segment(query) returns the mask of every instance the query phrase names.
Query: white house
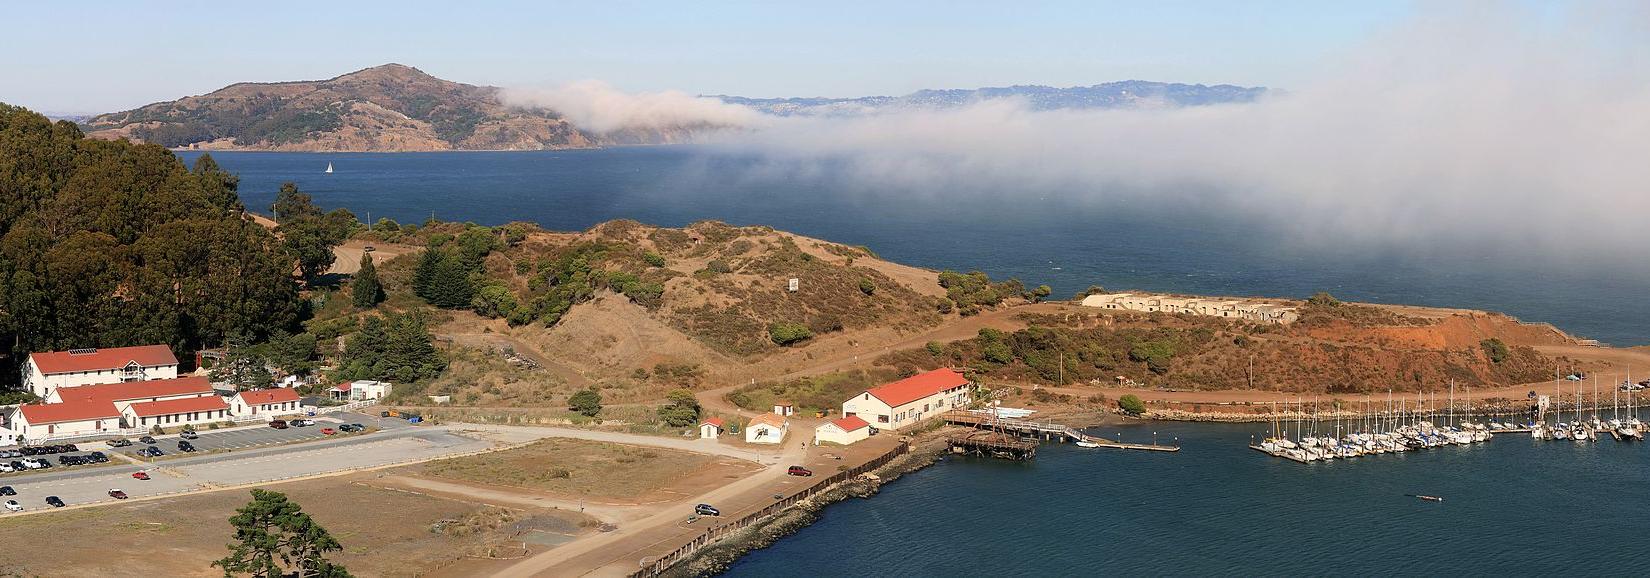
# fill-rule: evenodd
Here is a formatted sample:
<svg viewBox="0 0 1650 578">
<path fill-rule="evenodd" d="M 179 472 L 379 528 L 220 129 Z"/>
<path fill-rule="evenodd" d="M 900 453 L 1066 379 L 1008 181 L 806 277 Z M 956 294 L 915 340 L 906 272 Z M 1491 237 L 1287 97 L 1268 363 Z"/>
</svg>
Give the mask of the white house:
<svg viewBox="0 0 1650 578">
<path fill-rule="evenodd" d="M 1151 312 L 1180 313 L 1237 319 L 1274 324 L 1287 324 L 1298 320 L 1299 316 L 1295 307 L 1283 304 L 1260 301 L 1234 300 L 1219 300 L 1203 298 L 1187 298 L 1125 293 L 1088 295 L 1081 300 L 1081 305 L 1106 309 Z"/>
<path fill-rule="evenodd" d="M 179 362 L 168 346 L 162 345 L 98 349 L 80 349 L 58 352 L 31 353 L 22 367 L 22 386 L 44 400 L 57 388 L 111 383 L 176 378 Z"/>
<path fill-rule="evenodd" d="M 952 369 L 942 368 L 876 387 L 844 402 L 842 409 L 844 417 L 857 416 L 879 429 L 900 429 L 918 422 L 925 418 L 966 405 L 969 399 L 969 380 Z"/>
<path fill-rule="evenodd" d="M 43 403 L 21 405 L 14 408 L 8 422 L 11 429 L 21 438 L 33 440 L 81 435 L 94 435 L 105 432 L 112 432 L 120 429 L 120 412 L 108 401 L 47 404 Z"/>
<path fill-rule="evenodd" d="M 392 391 L 392 383 L 370 380 L 357 380 L 357 381 L 342 383 L 331 388 L 332 399 L 340 400 L 361 401 L 382 399 Z"/>
<path fill-rule="evenodd" d="M 771 414 L 761 414 L 751 419 L 745 428 L 746 442 L 751 443 L 777 444 L 781 443 L 788 429 L 788 421 L 781 417 Z"/>
<path fill-rule="evenodd" d="M 794 405 L 787 401 L 774 401 L 772 412 L 776 415 L 786 417 L 794 416 Z"/>
<path fill-rule="evenodd" d="M 704 419 L 699 426 L 701 439 L 713 439 L 718 437 L 724 429 L 725 422 L 721 418 L 715 417 Z"/>
<path fill-rule="evenodd" d="M 269 416 L 295 412 L 300 409 L 299 395 L 295 390 L 287 388 L 273 388 L 238 392 L 229 398 L 229 402 L 231 414 L 237 416 L 260 415 Z"/>
<path fill-rule="evenodd" d="M 858 416 L 849 416 L 825 423 L 816 428 L 816 441 L 848 445 L 867 438 L 870 434 L 872 429 L 868 422 Z"/>
<path fill-rule="evenodd" d="M 124 424 L 128 427 L 148 428 L 154 426 L 168 427 L 205 424 L 230 420 L 229 407 L 222 397 L 215 395 L 208 395 L 201 397 L 197 397 L 133 403 L 124 408 L 121 413 Z"/>
</svg>

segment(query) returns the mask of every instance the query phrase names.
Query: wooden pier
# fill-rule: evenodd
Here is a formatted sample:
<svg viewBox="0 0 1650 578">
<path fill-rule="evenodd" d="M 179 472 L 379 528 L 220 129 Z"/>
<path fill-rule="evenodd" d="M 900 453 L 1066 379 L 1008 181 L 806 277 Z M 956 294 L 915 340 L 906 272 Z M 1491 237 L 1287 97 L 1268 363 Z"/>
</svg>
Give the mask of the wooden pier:
<svg viewBox="0 0 1650 578">
<path fill-rule="evenodd" d="M 985 457 L 996 457 L 1015 460 L 1027 460 L 1035 457 L 1038 441 L 996 432 L 980 431 L 953 436 L 949 440 L 952 453 L 975 455 Z"/>
<path fill-rule="evenodd" d="M 1104 448 L 1167 452 L 1179 452 L 1180 446 L 1166 445 L 1123 443 L 1087 434 L 1069 426 L 1051 423 L 999 418 L 963 411 L 952 411 L 943 415 L 946 424 L 971 427 L 1029 441 L 1086 442 Z"/>
</svg>

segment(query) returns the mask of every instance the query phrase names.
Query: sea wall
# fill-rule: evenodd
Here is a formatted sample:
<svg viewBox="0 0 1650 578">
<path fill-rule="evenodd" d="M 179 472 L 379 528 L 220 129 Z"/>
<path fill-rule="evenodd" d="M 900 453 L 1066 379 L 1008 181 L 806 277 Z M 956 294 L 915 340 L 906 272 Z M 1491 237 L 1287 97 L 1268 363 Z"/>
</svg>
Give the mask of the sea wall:
<svg viewBox="0 0 1650 578">
<path fill-rule="evenodd" d="M 934 463 L 946 447 L 944 436 L 931 434 L 921 436 L 862 466 L 841 474 L 853 473 L 838 481 L 827 480 L 813 487 L 819 489 L 800 499 L 783 501 L 759 512 L 723 527 L 739 526 L 733 530 L 718 534 L 719 527 L 678 550 L 679 554 L 662 557 L 650 567 L 634 573 L 632 577 L 662 576 L 676 578 L 712 576 L 725 571 L 740 557 L 753 550 L 766 547 L 816 521 L 826 506 L 852 497 L 867 498 L 877 493 L 881 485 Z M 799 495 L 810 492 L 804 489 Z"/>
</svg>

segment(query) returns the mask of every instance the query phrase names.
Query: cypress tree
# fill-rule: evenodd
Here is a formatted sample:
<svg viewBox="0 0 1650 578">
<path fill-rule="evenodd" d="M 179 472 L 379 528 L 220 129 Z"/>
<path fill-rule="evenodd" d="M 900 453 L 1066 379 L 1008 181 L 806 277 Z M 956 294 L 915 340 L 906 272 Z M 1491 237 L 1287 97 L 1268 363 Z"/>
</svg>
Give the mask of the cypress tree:
<svg viewBox="0 0 1650 578">
<path fill-rule="evenodd" d="M 449 253 L 441 256 L 435 268 L 428 290 L 430 294 L 427 298 L 433 305 L 449 309 L 470 307 L 476 289 L 470 278 L 471 271 L 457 255 Z"/>
<path fill-rule="evenodd" d="M 415 295 L 430 301 L 434 300 L 432 290 L 433 282 L 442 261 L 441 252 L 434 248 L 427 248 L 420 254 L 420 260 L 415 269 L 412 282 Z"/>
<path fill-rule="evenodd" d="M 369 254 L 364 254 L 361 261 L 360 268 L 353 278 L 352 285 L 352 292 L 353 304 L 358 308 L 371 308 L 383 300 L 384 296 L 382 288 L 377 276 L 375 266 Z"/>
</svg>

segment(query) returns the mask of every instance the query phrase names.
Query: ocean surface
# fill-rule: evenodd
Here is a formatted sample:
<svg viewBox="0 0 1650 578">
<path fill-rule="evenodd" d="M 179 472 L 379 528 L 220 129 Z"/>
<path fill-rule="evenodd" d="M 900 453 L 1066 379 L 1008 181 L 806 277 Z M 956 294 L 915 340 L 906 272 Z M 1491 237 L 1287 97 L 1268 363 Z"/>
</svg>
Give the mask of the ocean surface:
<svg viewBox="0 0 1650 578">
<path fill-rule="evenodd" d="M 820 522 L 738 561 L 731 576 L 907 576 L 1278 575 L 1528 575 L 1570 573 L 1638 574 L 1650 565 L 1642 527 L 1650 515 L 1650 446 L 1540 442 L 1513 434 L 1479 445 L 1307 465 L 1267 457 L 1245 447 L 1264 425 L 1156 423 L 1119 426 L 1097 432 L 1131 441 L 1176 441 L 1185 447 L 1178 455 L 1089 449 L 1047 444 L 1030 463 L 954 458 L 889 483 L 877 497 L 829 506 Z M 242 178 L 241 195 L 253 210 L 266 210 L 281 182 L 294 181 L 324 207 L 345 207 L 362 217 L 417 221 L 431 217 L 492 225 L 522 219 L 556 230 L 576 230 L 619 217 L 673 227 L 704 219 L 767 225 L 841 243 L 863 245 L 894 261 L 932 268 L 974 269 L 1052 287 L 1063 297 L 1095 284 L 1114 289 L 1299 297 L 1323 290 L 1351 300 L 1494 309 L 1616 344 L 1650 343 L 1650 308 L 1641 307 L 1650 280 L 1490 251 L 1473 254 L 1290 245 L 1257 227 L 1191 211 L 1095 206 L 1059 194 L 949 195 L 942 191 L 882 191 L 836 177 L 825 164 L 804 171 L 694 146 L 559 152 L 351 154 L 217 153 L 215 159 Z M 1444 503 L 1422 502 L 1405 494 L 1441 495 Z"/>
<path fill-rule="evenodd" d="M 736 562 L 727 576 L 1219 576 L 1521 576 L 1599 574 L 1640 575 L 1650 564 L 1650 548 L 1643 547 L 1642 525 L 1650 516 L 1650 445 L 1613 442 L 1534 441 L 1526 434 L 1502 434 L 1485 443 L 1302 465 L 1248 450 L 1249 435 L 1264 434 L 1267 424 L 1152 423 L 1103 428 L 1094 432 L 1139 442 L 1177 439 L 1184 449 L 1176 454 L 1081 448 L 1047 443 L 1030 462 L 954 457 L 886 484 L 876 496 L 829 505 L 818 522 Z M 1443 502 L 1421 501 L 1411 494 L 1442 496 Z"/>
<path fill-rule="evenodd" d="M 1322 290 L 1352 300 L 1486 309 L 1506 312 L 1528 321 L 1548 321 L 1576 334 L 1620 345 L 1650 343 L 1650 308 L 1622 305 L 1645 302 L 1650 275 L 1628 276 L 1618 267 L 1597 269 L 1488 252 L 1451 254 L 1288 243 L 1256 226 L 1187 210 L 1092 205 L 1061 191 L 969 192 L 881 190 L 834 175 L 828 163 L 798 168 L 701 147 L 636 147 L 581 151 L 400 153 L 214 153 L 221 166 L 242 176 L 241 195 L 250 208 L 266 213 L 281 182 L 293 181 L 325 208 L 346 207 L 362 218 L 420 222 L 429 217 L 494 225 L 516 220 L 533 221 L 551 230 L 581 230 L 603 221 L 625 218 L 670 227 L 710 218 L 736 224 L 760 224 L 841 243 L 867 246 L 886 259 L 935 269 L 982 270 L 995 277 L 1017 277 L 1030 285 L 1049 284 L 1058 296 L 1069 296 L 1088 287 L 1243 296 L 1305 297 Z M 181 153 L 191 163 L 200 153 Z M 322 173 L 330 161 L 336 173 Z"/>
</svg>

